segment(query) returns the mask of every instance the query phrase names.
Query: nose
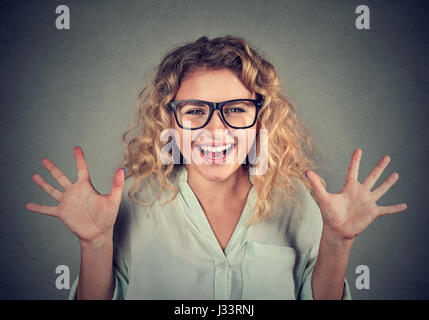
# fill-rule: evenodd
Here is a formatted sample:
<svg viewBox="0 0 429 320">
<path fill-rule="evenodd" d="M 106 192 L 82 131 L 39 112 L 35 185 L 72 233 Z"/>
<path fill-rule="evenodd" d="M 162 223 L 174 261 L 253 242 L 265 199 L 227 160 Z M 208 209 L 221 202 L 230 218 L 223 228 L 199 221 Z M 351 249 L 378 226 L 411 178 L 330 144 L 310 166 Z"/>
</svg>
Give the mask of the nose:
<svg viewBox="0 0 429 320">
<path fill-rule="evenodd" d="M 228 128 L 228 126 L 224 122 L 221 115 L 219 110 L 215 110 L 209 122 L 205 127 L 205 129 L 211 131 L 215 129 L 221 129 Z"/>
</svg>

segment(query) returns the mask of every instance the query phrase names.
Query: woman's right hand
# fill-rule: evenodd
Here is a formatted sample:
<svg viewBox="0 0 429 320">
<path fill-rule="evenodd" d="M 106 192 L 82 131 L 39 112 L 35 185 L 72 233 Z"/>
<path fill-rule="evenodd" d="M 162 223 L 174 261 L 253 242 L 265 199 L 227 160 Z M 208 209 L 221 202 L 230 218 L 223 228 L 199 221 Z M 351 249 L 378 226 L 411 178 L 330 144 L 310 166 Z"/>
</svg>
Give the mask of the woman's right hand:
<svg viewBox="0 0 429 320">
<path fill-rule="evenodd" d="M 47 206 L 30 203 L 26 203 L 26 209 L 32 211 L 57 217 L 62 220 L 69 229 L 79 237 L 82 246 L 84 244 L 95 244 L 108 236 L 111 236 L 114 224 L 117 216 L 124 186 L 124 171 L 122 167 L 115 172 L 113 179 L 113 185 L 109 194 L 103 196 L 95 190 L 90 180 L 87 164 L 84 157 L 82 149 L 76 145 L 74 152 L 78 174 L 78 179 L 75 183 L 71 183 L 69 179 L 56 167 L 52 161 L 47 158 L 42 158 L 42 163 L 64 190 L 63 193 L 49 184 L 38 174 L 32 175 L 32 180 L 47 193 L 58 202 L 58 206 Z"/>
</svg>

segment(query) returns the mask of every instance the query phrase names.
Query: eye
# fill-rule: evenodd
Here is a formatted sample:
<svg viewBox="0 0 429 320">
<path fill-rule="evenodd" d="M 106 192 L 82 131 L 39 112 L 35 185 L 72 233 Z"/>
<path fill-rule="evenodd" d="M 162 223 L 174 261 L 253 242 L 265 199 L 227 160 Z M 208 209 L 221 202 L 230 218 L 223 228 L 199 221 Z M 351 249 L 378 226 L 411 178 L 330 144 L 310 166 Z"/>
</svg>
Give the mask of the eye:
<svg viewBox="0 0 429 320">
<path fill-rule="evenodd" d="M 189 110 L 184 113 L 186 114 L 204 114 L 204 111 L 199 109 L 192 109 L 194 110 Z"/>
<path fill-rule="evenodd" d="M 184 115 L 195 116 L 206 115 L 209 111 L 209 107 L 203 103 L 195 102 L 196 101 L 192 101 L 190 102 L 183 102 L 178 105 L 178 109 L 180 113 Z"/>
<path fill-rule="evenodd" d="M 223 112 L 228 113 L 236 113 L 245 112 L 245 110 L 241 108 L 237 107 L 230 107 L 228 108 Z"/>
</svg>

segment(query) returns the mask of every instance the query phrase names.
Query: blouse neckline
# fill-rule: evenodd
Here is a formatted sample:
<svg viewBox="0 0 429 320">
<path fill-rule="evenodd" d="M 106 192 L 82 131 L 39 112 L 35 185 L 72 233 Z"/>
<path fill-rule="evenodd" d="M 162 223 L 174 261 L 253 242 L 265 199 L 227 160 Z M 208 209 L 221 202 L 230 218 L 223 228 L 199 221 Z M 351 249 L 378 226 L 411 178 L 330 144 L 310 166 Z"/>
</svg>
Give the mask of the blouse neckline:
<svg viewBox="0 0 429 320">
<path fill-rule="evenodd" d="M 257 198 L 256 192 L 253 185 L 250 188 L 244 208 L 226 247 L 224 252 L 221 247 L 210 225 L 202 207 L 197 197 L 188 183 L 188 172 L 186 167 L 184 164 L 178 171 L 176 177 L 179 191 L 188 209 L 189 216 L 193 223 L 205 239 L 212 254 L 222 260 L 245 244 L 245 235 L 247 228 L 245 225 L 251 214 Z"/>
</svg>

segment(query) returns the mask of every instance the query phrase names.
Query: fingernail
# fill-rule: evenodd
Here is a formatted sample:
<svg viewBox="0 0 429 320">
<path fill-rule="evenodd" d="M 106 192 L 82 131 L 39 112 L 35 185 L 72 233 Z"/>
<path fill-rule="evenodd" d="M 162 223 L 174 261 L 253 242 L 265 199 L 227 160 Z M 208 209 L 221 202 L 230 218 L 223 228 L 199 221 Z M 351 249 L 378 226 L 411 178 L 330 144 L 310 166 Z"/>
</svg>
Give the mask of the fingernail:
<svg viewBox="0 0 429 320">
<path fill-rule="evenodd" d="M 305 171 L 305 175 L 308 180 L 308 178 L 307 171 Z"/>
<path fill-rule="evenodd" d="M 124 177 L 126 173 L 125 171 L 125 168 L 123 168 L 124 172 Z"/>
</svg>

